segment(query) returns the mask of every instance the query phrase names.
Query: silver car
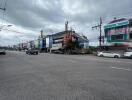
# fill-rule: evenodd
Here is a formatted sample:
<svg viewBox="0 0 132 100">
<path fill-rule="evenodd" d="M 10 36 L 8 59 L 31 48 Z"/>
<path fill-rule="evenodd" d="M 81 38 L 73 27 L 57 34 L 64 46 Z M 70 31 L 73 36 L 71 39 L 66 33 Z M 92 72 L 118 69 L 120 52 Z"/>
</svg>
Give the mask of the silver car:
<svg viewBox="0 0 132 100">
<path fill-rule="evenodd" d="M 102 57 L 107 57 L 116 58 L 120 58 L 122 56 L 120 54 L 112 52 L 106 51 L 102 51 L 104 52 L 98 52 L 97 56 Z"/>
</svg>

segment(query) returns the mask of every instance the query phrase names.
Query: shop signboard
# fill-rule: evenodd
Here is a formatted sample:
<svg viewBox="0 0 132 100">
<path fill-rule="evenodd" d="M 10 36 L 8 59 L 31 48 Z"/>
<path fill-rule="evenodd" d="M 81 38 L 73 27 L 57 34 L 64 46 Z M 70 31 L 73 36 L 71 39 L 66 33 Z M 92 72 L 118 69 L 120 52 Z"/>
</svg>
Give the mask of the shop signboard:
<svg viewBox="0 0 132 100">
<path fill-rule="evenodd" d="M 129 21 L 127 20 L 125 21 L 123 21 L 115 23 L 108 24 L 104 26 L 104 29 L 112 28 L 121 26 L 126 25 L 130 24 L 129 23 Z"/>
<path fill-rule="evenodd" d="M 112 29 L 108 30 L 108 34 L 109 36 L 112 35 L 125 34 L 129 33 L 128 32 L 128 27 L 122 27 L 124 28 L 120 28 Z"/>
<path fill-rule="evenodd" d="M 51 49 L 53 42 L 53 37 L 51 35 L 49 38 L 49 46 Z"/>
<path fill-rule="evenodd" d="M 56 43 L 59 42 L 63 42 L 63 39 L 58 39 L 53 41 Z"/>
<path fill-rule="evenodd" d="M 49 37 L 47 37 L 46 40 L 46 48 L 49 48 Z"/>
<path fill-rule="evenodd" d="M 44 48 L 44 42 L 43 38 L 40 38 L 39 41 L 39 47 L 40 49 Z"/>
<path fill-rule="evenodd" d="M 50 36 L 46 38 L 46 48 L 51 48 L 53 42 L 53 38 Z"/>
<path fill-rule="evenodd" d="M 38 48 L 39 42 L 38 44 L 38 40 L 33 41 L 35 42 L 35 48 Z"/>
<path fill-rule="evenodd" d="M 52 50 L 56 50 L 62 48 L 62 43 L 58 43 L 56 44 L 52 44 Z"/>
</svg>

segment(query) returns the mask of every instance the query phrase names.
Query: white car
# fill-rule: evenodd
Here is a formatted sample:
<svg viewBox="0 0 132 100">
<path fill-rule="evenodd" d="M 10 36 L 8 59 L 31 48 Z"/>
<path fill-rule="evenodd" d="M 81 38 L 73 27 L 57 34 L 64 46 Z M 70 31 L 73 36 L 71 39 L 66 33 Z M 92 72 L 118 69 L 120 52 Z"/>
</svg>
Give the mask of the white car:
<svg viewBox="0 0 132 100">
<path fill-rule="evenodd" d="M 128 51 L 124 52 L 123 56 L 125 57 L 132 58 L 132 50 L 126 50 Z"/>
<path fill-rule="evenodd" d="M 107 57 L 116 58 L 120 58 L 122 56 L 120 54 L 112 52 L 106 51 L 102 51 L 104 52 L 98 52 L 97 56 L 102 57 Z"/>
</svg>

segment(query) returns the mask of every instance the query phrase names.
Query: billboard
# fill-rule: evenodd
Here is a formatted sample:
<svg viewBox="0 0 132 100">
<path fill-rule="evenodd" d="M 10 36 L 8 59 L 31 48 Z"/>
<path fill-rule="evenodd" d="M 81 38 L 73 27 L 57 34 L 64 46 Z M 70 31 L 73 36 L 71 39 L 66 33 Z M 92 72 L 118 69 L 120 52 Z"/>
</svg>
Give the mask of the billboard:
<svg viewBox="0 0 132 100">
<path fill-rule="evenodd" d="M 108 30 L 108 35 L 114 35 L 123 34 L 127 34 L 128 32 L 128 27 L 123 27 L 121 28 L 113 28 Z"/>
<path fill-rule="evenodd" d="M 104 29 L 112 28 L 122 26 L 130 24 L 129 23 L 129 21 L 127 20 L 125 21 L 123 21 L 115 23 L 108 24 L 104 26 Z"/>
<path fill-rule="evenodd" d="M 36 48 L 38 48 L 39 43 L 38 42 L 40 41 L 36 40 L 34 41 L 35 47 Z"/>
<path fill-rule="evenodd" d="M 56 43 L 58 44 L 53 44 L 52 46 L 52 50 L 56 50 L 62 48 L 62 43 Z"/>
<path fill-rule="evenodd" d="M 52 46 L 53 40 L 54 39 L 50 36 L 46 38 L 46 48 L 51 48 Z"/>
<path fill-rule="evenodd" d="M 45 48 L 45 45 L 44 40 L 45 39 L 41 38 L 39 40 L 39 47 L 40 49 Z"/>
<path fill-rule="evenodd" d="M 49 41 L 50 41 L 48 36 L 46 39 L 46 48 L 49 48 Z"/>
</svg>

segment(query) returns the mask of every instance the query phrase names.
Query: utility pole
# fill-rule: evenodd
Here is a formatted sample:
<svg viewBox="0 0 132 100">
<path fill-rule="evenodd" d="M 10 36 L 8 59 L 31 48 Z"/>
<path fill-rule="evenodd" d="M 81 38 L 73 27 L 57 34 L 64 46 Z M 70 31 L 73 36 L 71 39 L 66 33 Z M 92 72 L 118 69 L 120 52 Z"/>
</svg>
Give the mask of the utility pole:
<svg viewBox="0 0 132 100">
<path fill-rule="evenodd" d="M 100 23 L 97 25 L 92 27 L 92 29 L 97 29 L 98 27 L 100 31 L 99 42 L 100 50 L 102 45 L 101 43 L 102 39 L 102 18 L 100 16 Z"/>
</svg>

